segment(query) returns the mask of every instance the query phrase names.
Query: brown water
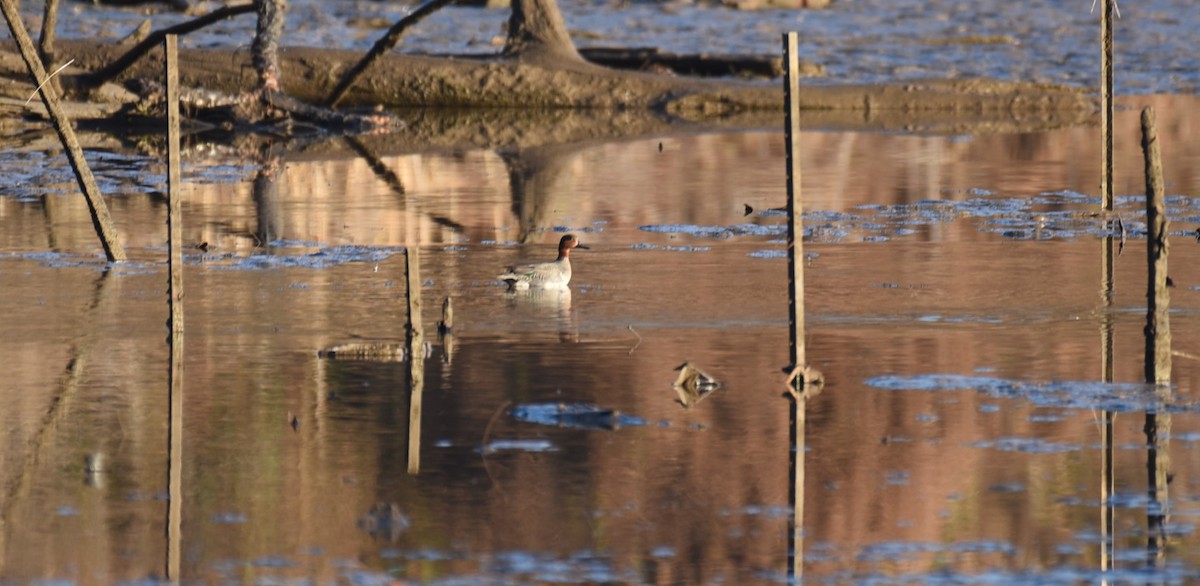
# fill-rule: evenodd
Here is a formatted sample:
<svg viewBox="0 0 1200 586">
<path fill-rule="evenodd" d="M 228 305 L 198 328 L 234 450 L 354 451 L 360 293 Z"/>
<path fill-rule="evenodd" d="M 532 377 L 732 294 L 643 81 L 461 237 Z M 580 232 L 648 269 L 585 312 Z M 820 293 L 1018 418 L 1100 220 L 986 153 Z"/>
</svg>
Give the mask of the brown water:
<svg viewBox="0 0 1200 586">
<path fill-rule="evenodd" d="M 782 397 L 788 352 L 783 217 L 763 210 L 784 204 L 783 141 L 776 131 L 650 137 L 528 154 L 517 202 L 507 160 L 491 150 L 379 155 L 404 188 L 400 194 L 355 155 L 282 160 L 272 190 L 254 190 L 252 166 L 239 181 L 201 181 L 224 172 L 208 162 L 190 168 L 184 240 L 210 249 L 188 251 L 180 525 L 169 531 L 164 205 L 155 196 L 127 193 L 109 201 L 135 263 L 103 271 L 84 205 L 73 195 L 0 197 L 0 353 L 6 357 L 0 421 L 0 582 L 108 583 L 173 577 L 188 582 L 749 584 L 787 581 L 789 566 L 789 400 Z M 802 545 L 797 557 L 805 579 L 817 582 L 1095 582 L 1109 562 L 1112 580 L 1185 581 L 1200 578 L 1195 516 L 1200 513 L 1200 424 L 1191 392 L 1200 371 L 1194 358 L 1176 356 L 1170 401 L 1139 385 L 1102 385 L 1103 330 L 1111 323 L 1115 382 L 1141 382 L 1145 270 L 1139 199 L 1122 200 L 1121 215 L 1134 232 L 1116 266 L 1111 308 L 1101 295 L 1100 224 L 1091 216 L 1099 163 L 1095 128 L 1019 135 L 931 136 L 814 131 L 804 134 L 804 180 L 812 234 L 807 245 L 808 360 L 828 378 L 825 390 L 807 403 Z M 1156 98 L 1171 205 L 1174 349 L 1200 355 L 1200 248 L 1188 234 L 1200 221 L 1200 127 L 1195 98 Z M 419 244 L 425 325 L 432 330 L 443 297 L 454 297 L 457 325 L 449 341 L 431 333 L 416 417 L 408 362 L 328 360 L 317 351 L 346 341 L 404 341 L 404 253 L 406 244 Z M 593 247 L 576 253 L 571 295 L 509 296 L 493 277 L 514 260 L 549 256 L 564 229 Z M 1171 410 L 1167 547 L 1149 549 L 1145 412 Z M 631 417 L 615 430 L 542 425 L 513 417 L 513 407 L 542 403 L 593 403 Z M 1119 118 L 1117 194 L 1143 193 L 1135 108 Z M 687 410 L 676 401 L 673 368 L 686 360 L 726 385 Z M 1115 413 L 1115 498 L 1100 500 L 1104 407 Z M 372 530 L 368 515 L 377 503 L 393 504 L 408 523 Z M 1112 561 L 1102 559 L 1104 504 L 1115 510 Z"/>
</svg>

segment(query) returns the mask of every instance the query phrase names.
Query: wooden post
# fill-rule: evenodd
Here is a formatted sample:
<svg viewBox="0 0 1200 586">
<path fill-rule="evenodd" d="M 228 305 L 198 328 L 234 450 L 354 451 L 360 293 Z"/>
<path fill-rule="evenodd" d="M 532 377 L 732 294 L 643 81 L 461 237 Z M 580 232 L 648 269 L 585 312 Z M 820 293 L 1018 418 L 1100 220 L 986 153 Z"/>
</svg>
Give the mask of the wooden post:
<svg viewBox="0 0 1200 586">
<path fill-rule="evenodd" d="M 1113 70 L 1113 7 L 1116 0 L 1101 0 L 1101 81 L 1100 85 L 1101 105 L 1102 160 L 1101 165 L 1101 203 L 1105 218 L 1104 222 L 1107 234 L 1111 221 L 1110 214 L 1114 209 L 1113 184 L 1113 117 L 1114 113 L 1113 94 L 1114 77 Z M 1101 427 L 1102 440 L 1106 449 L 1102 452 L 1100 501 L 1101 505 L 1101 571 L 1111 570 L 1115 535 L 1113 507 L 1110 501 L 1115 489 L 1115 483 L 1112 448 L 1115 412 L 1105 410 Z M 1112 236 L 1106 235 L 1102 242 L 1102 294 L 1105 311 L 1102 329 L 1102 374 L 1104 382 L 1113 382 L 1113 317 L 1111 312 L 1114 283 L 1114 244 Z"/>
<path fill-rule="evenodd" d="M 1146 180 L 1146 206 L 1148 279 L 1147 298 L 1148 302 L 1146 332 L 1145 379 L 1147 383 L 1159 385 L 1170 385 L 1171 375 L 1171 339 L 1169 317 L 1170 294 L 1167 283 L 1168 273 L 1168 235 L 1161 161 L 1153 107 L 1144 109 L 1141 116 Z"/>
<path fill-rule="evenodd" d="M 170 349 L 168 419 L 169 426 L 168 453 L 168 487 L 167 536 L 168 540 L 166 575 L 169 581 L 180 582 L 182 527 L 182 441 L 184 332 L 182 239 L 180 149 L 179 82 L 176 35 L 169 35 L 164 39 L 168 140 L 168 266 L 169 342 Z"/>
<path fill-rule="evenodd" d="M 1102 165 L 1101 201 L 1105 212 L 1112 212 L 1114 208 L 1113 193 L 1113 118 L 1114 114 L 1113 95 L 1114 82 L 1113 59 L 1113 25 L 1115 0 L 1101 0 L 1101 37 L 1102 43 L 1101 66 L 1101 85 L 1100 89 L 1101 101 Z"/>
<path fill-rule="evenodd" d="M 1147 292 L 1147 322 L 1145 328 L 1145 382 L 1156 385 L 1161 400 L 1171 396 L 1171 337 L 1169 319 L 1170 294 L 1167 283 L 1168 271 L 1168 224 L 1165 212 L 1165 194 L 1154 110 L 1148 107 L 1143 110 L 1141 118 L 1145 167 L 1148 281 Z M 1147 444 L 1148 497 L 1154 505 L 1148 508 L 1147 519 L 1148 526 L 1147 547 L 1155 567 L 1162 567 L 1165 562 L 1166 535 L 1165 530 L 1169 510 L 1168 485 L 1170 462 L 1168 439 L 1171 425 L 1171 415 L 1167 412 L 1159 413 L 1155 410 L 1147 412 L 1144 428 Z"/>
<path fill-rule="evenodd" d="M 802 214 L 801 171 L 799 161 L 799 66 L 797 33 L 791 32 L 783 34 L 785 57 L 786 117 L 787 193 L 788 228 L 789 310 L 790 359 L 793 368 L 802 368 L 807 364 L 805 352 L 804 327 L 803 229 Z M 804 380 L 797 382 L 797 388 L 803 388 Z"/>
<path fill-rule="evenodd" d="M 789 555 L 789 583 L 800 583 L 803 575 L 804 545 L 803 539 L 805 463 L 804 458 L 807 398 L 807 365 L 804 333 L 803 216 L 801 170 L 799 160 L 799 65 L 797 32 L 783 34 L 785 73 L 787 182 L 789 297 L 789 323 L 790 357 L 793 375 L 789 382 L 790 390 L 798 390 L 792 402 L 790 455 L 791 475 L 789 486 L 790 500 L 793 510 L 788 539 Z"/>
<path fill-rule="evenodd" d="M 69 119 L 59 104 L 57 96 L 48 84 L 43 65 L 24 26 L 13 0 L 0 0 L 0 7 L 33 81 L 40 88 L 38 92 L 67 155 L 79 185 L 88 204 L 93 224 L 109 262 L 120 262 L 126 260 L 125 252 L 119 241 L 105 202 L 86 161 Z"/>
</svg>

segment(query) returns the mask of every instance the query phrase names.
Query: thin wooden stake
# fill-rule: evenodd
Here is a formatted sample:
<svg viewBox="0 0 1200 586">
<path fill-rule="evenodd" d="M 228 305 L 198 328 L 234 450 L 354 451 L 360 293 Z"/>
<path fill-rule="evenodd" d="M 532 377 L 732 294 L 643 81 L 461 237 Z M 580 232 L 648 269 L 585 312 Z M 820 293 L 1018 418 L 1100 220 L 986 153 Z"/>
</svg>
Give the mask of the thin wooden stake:
<svg viewBox="0 0 1200 586">
<path fill-rule="evenodd" d="M 64 148 L 79 185 L 88 204 L 93 224 L 109 262 L 118 262 L 126 260 L 125 252 L 119 241 L 106 204 L 92 174 L 76 137 L 70 120 L 60 106 L 53 87 L 45 84 L 47 77 L 42 63 L 14 4 L 14 0 L 0 0 L 0 6 L 8 25 L 11 35 L 16 42 L 35 86 L 41 86 L 42 101 Z"/>
<path fill-rule="evenodd" d="M 1101 199 L 1104 211 L 1110 212 L 1114 209 L 1113 186 L 1113 122 L 1114 110 L 1113 97 L 1114 81 L 1113 58 L 1113 11 L 1116 0 L 1101 0 L 1101 37 L 1102 43 L 1101 66 L 1101 126 L 1102 136 Z"/>
<path fill-rule="evenodd" d="M 791 419 L 791 474 L 789 490 L 793 512 L 788 535 L 789 557 L 789 582 L 796 583 L 802 582 L 804 559 L 804 541 L 803 537 L 805 472 L 804 457 L 807 396 L 805 389 L 807 376 L 796 376 L 805 371 L 807 365 L 804 335 L 804 302 L 802 196 L 801 170 L 799 160 L 799 65 L 797 32 L 783 34 L 785 72 L 787 183 L 789 295 L 789 333 L 792 376 L 788 382 L 788 390 L 793 395 Z"/>
<path fill-rule="evenodd" d="M 1101 0 L 1101 108 L 1102 157 L 1101 166 L 1101 204 L 1104 212 L 1114 211 L 1113 180 L 1113 7 L 1115 0 Z M 1112 453 L 1115 412 L 1104 410 L 1101 432 L 1105 448 L 1102 453 L 1100 502 L 1101 506 L 1101 569 L 1106 571 L 1112 568 L 1115 531 L 1113 508 L 1110 499 L 1116 489 Z M 1113 317 L 1111 311 L 1114 282 L 1114 244 L 1112 236 L 1106 235 L 1102 243 L 1102 294 L 1105 311 L 1102 329 L 1102 375 L 1105 382 L 1113 382 Z M 1112 215 L 1105 213 L 1105 227 L 1107 232 Z"/>
<path fill-rule="evenodd" d="M 1147 322 L 1145 328 L 1145 381 L 1156 386 L 1159 400 L 1164 402 L 1171 397 L 1171 338 L 1169 318 L 1170 293 L 1168 287 L 1168 223 L 1165 211 L 1165 193 L 1154 110 L 1148 107 L 1141 112 L 1142 142 L 1145 163 L 1148 282 L 1147 289 Z M 1144 427 L 1146 436 L 1148 496 L 1154 506 L 1147 508 L 1147 549 L 1154 567 L 1164 567 L 1167 542 L 1166 528 L 1169 517 L 1169 488 L 1170 466 L 1169 438 L 1171 427 L 1171 415 L 1168 410 L 1147 410 Z"/>
<path fill-rule="evenodd" d="M 180 150 L 179 87 L 177 37 L 169 34 L 164 40 L 168 141 L 168 259 L 169 277 L 167 290 L 170 313 L 169 323 L 170 333 L 169 339 L 171 359 L 169 370 L 169 444 L 167 533 L 168 541 L 166 574 L 169 581 L 180 582 L 182 527 L 182 482 L 183 380 L 184 332 L 182 240 Z"/>
<path fill-rule="evenodd" d="M 799 76 L 798 35 L 794 31 L 783 35 L 785 57 L 786 117 L 786 147 L 788 180 L 787 187 L 788 200 L 787 207 L 789 221 L 788 226 L 789 308 L 790 357 L 792 368 L 806 366 L 804 330 L 803 224 L 802 219 L 803 211 L 801 185 L 801 170 L 799 160 Z"/>
<path fill-rule="evenodd" d="M 1171 380 L 1171 338 L 1169 316 L 1170 293 L 1167 285 L 1168 271 L 1168 222 L 1165 212 L 1165 194 L 1154 110 L 1148 107 L 1144 109 L 1141 116 L 1146 182 L 1147 261 L 1148 265 L 1147 312 L 1145 366 L 1145 379 L 1148 384 L 1169 385 Z"/>
</svg>

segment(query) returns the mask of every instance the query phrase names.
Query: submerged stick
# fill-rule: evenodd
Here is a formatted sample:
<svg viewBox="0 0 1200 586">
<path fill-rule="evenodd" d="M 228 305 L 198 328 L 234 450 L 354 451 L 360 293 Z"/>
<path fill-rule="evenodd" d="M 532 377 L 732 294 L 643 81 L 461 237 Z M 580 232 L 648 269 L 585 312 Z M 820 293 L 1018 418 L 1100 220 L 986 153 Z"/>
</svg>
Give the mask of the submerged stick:
<svg viewBox="0 0 1200 586">
<path fill-rule="evenodd" d="M 395 47 L 406 30 L 437 10 L 454 0 L 430 0 L 394 24 L 351 69 L 347 71 L 338 84 L 331 92 L 324 102 L 325 107 L 335 108 L 345 96 L 349 90 L 361 77 L 368 67 L 382 55 Z"/>
<path fill-rule="evenodd" d="M 16 42 L 35 85 L 43 87 L 39 93 L 64 148 L 79 185 L 88 204 L 93 224 L 109 262 L 117 262 L 126 260 L 125 252 L 119 241 L 106 204 L 91 172 L 74 132 L 71 122 L 61 107 L 53 88 L 45 86 L 46 73 L 20 17 L 13 0 L 0 0 L 0 5 L 12 36 Z"/>
</svg>

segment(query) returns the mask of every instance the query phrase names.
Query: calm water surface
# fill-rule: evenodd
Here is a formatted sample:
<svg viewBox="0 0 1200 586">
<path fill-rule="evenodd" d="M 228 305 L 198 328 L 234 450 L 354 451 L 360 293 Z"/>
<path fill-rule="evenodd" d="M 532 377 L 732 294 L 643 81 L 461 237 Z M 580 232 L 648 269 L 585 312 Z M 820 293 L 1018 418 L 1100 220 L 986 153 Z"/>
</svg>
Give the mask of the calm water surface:
<svg viewBox="0 0 1200 586">
<path fill-rule="evenodd" d="M 1200 223 L 1200 125 L 1194 98 L 1157 98 L 1172 221 L 1174 388 L 1168 397 L 1141 386 L 1145 278 L 1135 109 L 1118 119 L 1120 215 L 1132 233 L 1116 263 L 1111 304 L 1101 292 L 1101 224 L 1090 215 L 1098 170 L 1093 128 L 1020 135 L 928 136 L 813 131 L 804 135 L 808 356 L 827 378 L 825 390 L 807 402 L 802 486 L 789 498 L 791 401 L 782 397 L 788 350 L 784 217 L 769 210 L 784 203 L 782 136 L 770 131 L 652 137 L 530 154 L 521 166 L 490 151 L 378 155 L 405 189 L 395 190 L 356 155 L 284 158 L 269 184 L 246 160 L 190 158 L 184 240 L 210 246 L 187 254 L 182 467 L 177 531 L 169 531 L 164 202 L 144 191 L 162 171 L 155 159 L 113 151 L 111 207 L 134 262 L 104 270 L 84 207 L 61 177 L 14 155 L 0 200 L 0 351 L 6 356 L 0 427 L 0 582 L 112 583 L 179 578 L 184 582 L 518 584 L 552 583 L 741 584 L 785 582 L 789 571 L 789 520 L 802 507 L 803 537 L 794 561 L 814 583 L 1038 580 L 1047 583 L 1095 582 L 1107 566 L 1113 581 L 1186 582 L 1200 577 L 1195 518 L 1200 512 L 1200 425 L 1192 392 L 1200 372 L 1200 249 L 1191 233 Z M 324 359 L 317 352 L 346 342 L 402 343 L 405 335 L 404 245 L 419 249 L 428 350 L 414 388 L 409 361 Z M 508 263 L 547 256 L 568 229 L 593 248 L 573 255 L 576 272 L 570 295 L 507 295 L 494 276 Z M 546 425 L 514 417 L 514 408 L 542 403 L 592 404 L 627 415 L 620 426 Z M 1169 492 L 1148 496 L 1146 412 L 1169 419 Z M 724 387 L 685 409 L 670 384 L 685 360 L 723 381 Z M 1101 500 L 1105 408 L 1113 415 L 1113 498 Z M 445 296 L 455 302 L 455 334 L 443 340 L 431 332 Z M 1105 328 L 1112 331 L 1113 384 L 1102 384 Z M 1165 546 L 1148 527 L 1148 515 L 1166 511 Z M 1104 538 L 1105 510 L 1113 511 L 1113 538 Z"/>
</svg>

